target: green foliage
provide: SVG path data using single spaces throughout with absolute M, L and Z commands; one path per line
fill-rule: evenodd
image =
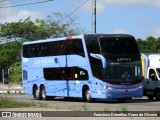
M 21 73 L 22 69 L 21 62 L 16 62 L 16 63 L 10 66 L 9 71 L 10 69 L 10 73 L 9 78 L 10 76 L 10 81 L 16 83 L 20 83 L 22 79 L 22 71 Z
M 81 29 L 76 27 L 78 25 L 74 22 L 78 19 L 72 18 L 73 17 L 63 15 L 59 13 L 53 13 L 53 14 L 47 17 L 46 20 L 38 19 L 34 21 L 36 22 L 31 21 L 30 18 L 28 18 L 24 20 L 19 20 L 18 22 L 14 22 L 2 24 L 0 24 L 0 37 L 4 38 L 4 41 L 9 40 L 17 39 L 18 38 L 30 40 L 34 40 L 50 38 L 60 37 L 64 36 L 80 34 L 79 33 L 83 31 Z
M 160 38 L 157 39 L 151 36 L 149 36 L 149 38 L 148 36 L 146 40 L 138 39 L 137 38 L 137 43 L 139 47 L 141 53 L 160 53 Z
M 10 66 L 16 62 L 21 60 L 21 54 L 22 42 L 24 41 L 15 41 L 13 42 L 8 42 L 4 44 L 0 44 L 0 69 L 9 68 L 9 66 Z
M 73 17 L 63 15 L 59 13 L 53 13 L 53 14 L 47 17 L 46 20 L 40 19 L 38 19 L 34 22 L 29 19 L 31 18 L 28 18 L 24 20 L 20 19 L 18 22 L 4 23 L 5 24 L 0 23 L 0 43 L 4 43 L 2 44 L 0 44 L 0 70 L 2 69 L 6 69 L 10 68 L 10 78 L 12 82 L 20 82 L 21 78 L 21 65 L 20 63 L 21 59 L 21 55 L 22 43 L 26 40 L 34 40 L 50 38 L 66 36 L 71 35 L 75 35 L 80 33 L 81 31 L 81 29 L 76 27 L 75 21 L 78 19 L 72 18 Z M 0 74 L 0 78 L 2 78 L 1 76 L 1 72 Z M 18 42 L 17 40 L 18 38 Z
M 109 112 L 110 108 L 107 106 L 105 106 L 104 109 L 105 112 Z
M 30 20 L 30 18 L 28 18 L 24 20 L 19 20 L 18 22 L 14 22 L 2 24 L 0 24 L 0 37 L 4 37 L 4 38 L 9 40 L 10 39 L 22 38 L 23 39 L 33 40 L 34 38 L 34 40 L 39 39 L 40 36 L 41 38 L 41 33 L 44 33 L 43 36 L 44 36 L 45 32 L 44 28 L 42 32 L 42 30 L 37 30 L 41 28 L 41 25 L 40 27 L 35 24 L 35 23 Z
M 117 112 L 120 111 L 127 112 L 128 110 L 127 106 L 125 106 L 121 105 L 117 110 Z
M 85 105 L 80 106 L 82 107 L 82 111 L 88 111 L 90 109 L 89 106 Z
M 5 98 L 1 97 L 0 100 L 0 108 L 22 108 L 26 107 L 41 108 L 46 108 L 50 107 L 46 104 L 38 103 L 33 102 L 35 101 L 30 102 L 26 102 L 11 100 L 13 99 Z

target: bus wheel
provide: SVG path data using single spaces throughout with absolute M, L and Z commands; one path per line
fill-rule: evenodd
M 84 100 L 87 102 L 92 102 L 91 93 L 89 88 L 87 86 L 84 90 Z
M 149 95 L 148 98 L 149 100 L 153 100 L 154 98 L 154 96 L 153 95 Z
M 41 92 L 41 96 L 42 100 L 47 100 L 48 97 L 46 95 L 46 90 L 44 86 L 42 86 Z
M 36 87 L 33 87 L 33 97 L 35 100 L 36 96 Z
M 38 101 L 39 100 L 41 99 L 39 89 L 38 91 L 38 87 L 35 87 L 34 91 L 35 89 L 34 94 L 35 92 L 35 97 Z
M 157 90 L 155 93 L 155 99 L 159 101 L 160 99 L 160 91 Z

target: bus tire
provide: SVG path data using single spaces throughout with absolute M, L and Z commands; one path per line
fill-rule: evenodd
M 42 86 L 41 91 L 41 96 L 42 100 L 47 100 L 48 98 L 48 96 L 46 94 L 46 90 L 44 86 Z
M 35 97 L 37 100 L 41 100 L 40 91 L 39 92 L 37 85 L 34 90 L 35 90 L 34 93 L 35 93 Z
M 36 96 L 36 89 L 35 91 L 36 87 L 35 85 L 33 88 L 33 97 L 35 100 Z
M 91 93 L 89 88 L 87 87 L 86 87 L 83 92 L 84 92 L 83 97 L 83 99 L 87 102 L 92 102 Z
M 160 90 L 158 89 L 156 90 L 155 91 L 155 99 L 159 101 L 160 101 Z
M 151 100 L 155 99 L 154 98 L 154 96 L 152 95 L 148 95 L 148 99 Z

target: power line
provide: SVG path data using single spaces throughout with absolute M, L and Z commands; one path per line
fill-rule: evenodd
M 79 9 L 83 6 L 89 1 L 88 0 L 84 1 L 81 5 L 80 3 L 80 6 L 79 6 L 67 15 L 59 20 L 59 21 L 63 21 L 62 20 L 67 18 L 68 17 L 69 17 Z
M 55 0 L 48 0 L 44 1 L 36 2 L 23 4 L 16 5 L 6 6 L 2 7 L 4 6 L 0 7 L 0 9 L 3 8 L 4 8 L 17 7 L 29 5 L 38 4 L 48 2 L 53 1 Z
M 66 16 L 70 16 L 79 9 L 89 1 L 87 0 L 85 1 L 79 6 L 68 15 Z
M 65 19 L 68 18 L 75 12 L 83 6 L 89 1 L 87 0 L 86 0 L 81 4 L 79 5 L 81 6 L 79 6 L 67 15 L 63 17 L 59 20 L 57 21 L 60 22 Z M 62 28 L 61 29 L 58 25 L 57 28 L 58 26 L 61 30 Z
M 9 5 L 14 3 L 18 3 L 26 0 L 20 0 L 18 1 L 13 2 L 9 3 L 6 3 L 0 4 L 0 8 L 2 6 L 3 7 L 5 5 Z M 9 2 L 8 0 L 7 2 Z M 1 2 L 1 1 L 0 0 L 0 2 Z

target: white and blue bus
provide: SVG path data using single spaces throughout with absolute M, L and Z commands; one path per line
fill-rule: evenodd
M 63 37 L 65 38 L 60 38 L 41 40 L 29 42 L 25 42 L 23 45 L 22 58 L 22 75 L 23 89 L 24 93 L 28 94 L 32 94 L 36 99 L 40 99 L 45 100 L 51 96 L 55 97 L 59 96 L 69 98 L 67 97 L 83 98 L 87 102 L 92 102 L 95 98 L 106 99 L 117 99 L 122 102 L 133 97 L 143 97 L 143 88 L 141 70 L 141 56 L 135 39 L 133 36 L 125 34 L 86 34 L 86 35 Z

